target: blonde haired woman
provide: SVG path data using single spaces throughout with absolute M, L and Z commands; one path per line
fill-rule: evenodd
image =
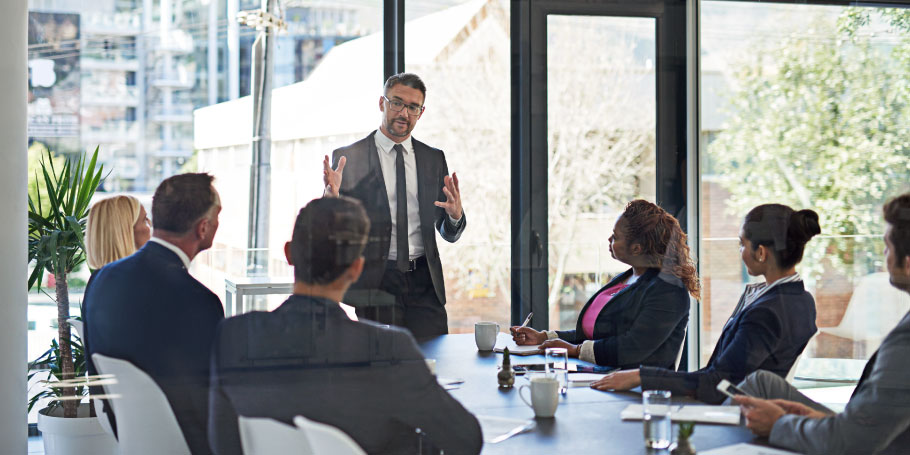
M 146 243 L 150 238 L 151 227 L 145 209 L 135 197 L 122 195 L 101 200 L 93 204 L 88 217 L 86 235 L 86 253 L 88 265 L 91 270 L 97 270 L 107 264 L 128 256 L 132 254 Z

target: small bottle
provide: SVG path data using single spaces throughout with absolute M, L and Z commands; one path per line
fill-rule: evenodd
M 502 367 L 497 376 L 499 387 L 506 388 L 510 388 L 514 386 L 515 374 L 511 365 L 509 348 L 504 348 Z

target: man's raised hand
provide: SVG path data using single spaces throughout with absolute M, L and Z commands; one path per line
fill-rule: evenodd
M 458 178 L 456 173 L 453 173 L 451 177 L 447 176 L 444 177 L 444 185 L 442 189 L 446 197 L 446 201 L 442 202 L 438 201 L 434 202 L 435 206 L 444 208 L 447 214 L 453 219 L 457 221 L 461 219 L 463 214 Z
M 331 164 L 328 154 L 324 158 L 323 166 L 324 182 L 325 185 L 324 196 L 334 197 L 338 197 L 341 184 L 343 171 L 346 161 L 346 157 L 341 157 L 336 170 L 331 169 Z

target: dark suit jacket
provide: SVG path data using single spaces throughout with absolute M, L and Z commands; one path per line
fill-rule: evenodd
M 654 389 L 669 390 L 677 394 L 685 394 L 711 404 L 721 404 L 727 397 L 716 390 L 716 386 L 723 378 L 736 385 L 749 374 L 760 369 L 767 370 L 785 378 L 796 360 L 816 332 L 816 311 L 814 299 L 804 288 L 802 280 L 775 286 L 757 300 L 734 316 L 726 325 L 706 367 L 694 372 L 678 372 L 649 367 L 641 368 L 642 389 Z
M 477 454 L 483 445 L 478 421 L 436 383 L 410 334 L 403 329 L 383 328 L 371 323 L 351 321 L 335 302 L 313 297 L 294 295 L 273 312 L 253 312 L 227 319 L 220 324 L 212 355 L 209 435 L 217 455 L 241 454 L 237 415 L 272 418 L 292 425 L 296 414 L 337 427 L 349 435 L 368 453 L 417 454 L 415 428 L 421 428 L 431 443 L 449 454 Z
M 361 278 L 350 288 L 355 289 L 379 289 L 386 266 L 392 233 L 390 207 L 375 141 L 374 134 L 382 134 L 375 131 L 363 139 L 333 152 L 333 161 L 335 168 L 342 156 L 347 158 L 339 194 L 360 200 L 366 210 L 371 222 L 368 244 L 364 249 L 365 265 Z M 434 231 L 438 230 L 442 238 L 450 242 L 456 242 L 466 227 L 466 217 L 462 217 L 457 227 L 450 222 L 444 209 L 435 206 L 434 202 L 447 200 L 443 192 L 444 178 L 448 173 L 445 157 L 442 151 L 428 146 L 412 138 L 417 170 L 420 228 L 430 273 L 437 297 L 442 304 L 446 303 L 445 290 L 441 265 Z
M 85 343 L 91 375 L 97 373 L 89 355 L 97 353 L 129 361 L 152 377 L 166 395 L 190 449 L 195 454 L 210 453 L 205 430 L 207 421 L 209 356 L 216 326 L 223 317 L 223 308 L 218 297 L 190 275 L 177 255 L 161 245 L 150 241 L 133 255 L 105 266 L 95 274 L 85 296 Z
M 684 336 L 689 313 L 689 294 L 677 277 L 662 273 L 657 269 L 649 269 L 634 283 L 613 296 L 597 317 L 593 331 L 594 351 L 597 364 L 624 368 L 636 368 L 642 365 L 650 365 L 673 369 Z M 628 278 L 632 273 L 631 269 L 616 277 L 591 297 L 580 312 L 576 330 L 556 332 L 560 339 L 576 344 L 586 340 L 582 327 L 582 319 L 596 296 L 607 289 Z
M 821 419 L 815 419 L 794 415 L 784 415 L 773 425 L 769 440 L 772 444 L 811 455 L 904 455 L 910 451 L 910 368 L 907 364 L 910 357 L 910 313 L 907 313 L 897 325 L 885 338 L 879 348 L 867 363 L 860 380 L 843 412 Z

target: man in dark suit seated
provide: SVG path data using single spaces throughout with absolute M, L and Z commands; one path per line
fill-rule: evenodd
M 910 311 L 885 338 L 879 348 L 868 361 L 859 381 L 844 411 L 835 413 L 804 395 L 777 375 L 761 370 L 747 377 L 739 386 L 752 397 L 738 396 L 733 399 L 741 405 L 748 426 L 755 434 L 768 437 L 770 444 L 812 455 L 888 455 L 906 454 L 910 448 L 910 368 L 906 365 L 910 354 Z M 883 209 L 886 226 L 884 237 L 886 262 L 891 284 L 898 289 L 910 293 L 910 192 L 887 202 Z
M 194 455 L 211 453 L 206 436 L 208 401 L 209 356 L 216 325 L 225 315 L 218 297 L 188 273 L 190 262 L 199 252 L 211 247 L 217 228 L 221 206 L 218 194 L 212 185 L 213 177 L 207 174 L 183 174 L 168 178 L 161 183 L 153 196 L 152 209 L 154 227 L 151 240 L 134 254 L 105 266 L 94 275 L 85 295 L 85 343 L 90 374 L 97 374 L 90 356 L 95 353 L 128 361 L 149 375 L 162 389 L 168 400 L 189 447 Z
M 285 245 L 286 256 L 295 269 L 294 295 L 272 312 L 254 312 L 227 319 L 219 325 L 212 356 L 209 437 L 216 454 L 242 454 L 237 416 L 269 417 L 292 425 L 296 414 L 336 427 L 348 434 L 368 453 L 417 453 L 419 427 L 427 442 L 448 454 L 477 454 L 483 445 L 478 421 L 436 383 L 410 333 L 397 327 L 385 328 L 371 322 L 350 321 L 338 303 L 351 284 L 357 281 L 365 263 L 362 254 L 370 224 L 363 206 L 356 200 L 342 197 L 315 199 L 299 212 L 291 241 Z

